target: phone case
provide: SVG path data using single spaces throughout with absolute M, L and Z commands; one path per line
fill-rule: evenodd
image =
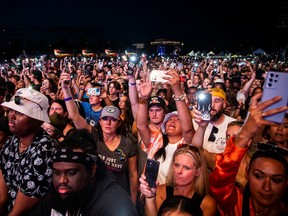
M 210 93 L 204 92 L 199 92 L 197 95 L 197 110 L 201 112 L 203 120 L 209 121 L 211 117 L 210 114 L 210 113 L 212 106 L 212 95 Z
M 278 103 L 273 104 L 265 109 L 264 112 L 268 110 L 274 109 L 279 107 L 286 106 L 288 102 L 288 90 L 287 86 L 288 82 L 288 73 L 281 72 L 275 71 L 269 71 L 266 75 L 266 77 L 263 88 L 263 93 L 262 95 L 261 102 L 267 101 L 267 100 L 271 99 L 276 96 L 281 96 L 283 100 L 276 102 Z M 272 115 L 267 116 L 263 117 L 267 120 L 277 123 L 282 123 L 285 115 L 285 111 L 283 111 L 283 112 Z
M 145 172 L 146 180 L 148 183 L 149 187 L 154 188 L 156 187 L 156 182 L 158 174 L 158 173 L 160 162 L 155 160 L 151 159 L 148 158 L 146 163 L 146 167 Z
M 162 78 L 164 77 L 168 77 L 170 76 L 166 75 L 167 71 L 159 70 L 152 70 L 150 73 L 150 78 L 151 82 L 159 82 L 164 83 L 169 81 Z

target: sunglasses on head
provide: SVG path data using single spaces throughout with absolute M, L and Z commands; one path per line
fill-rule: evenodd
M 120 161 L 126 161 L 127 158 L 122 149 L 118 148 L 116 148 L 115 151 L 116 154 L 120 156 L 119 157 Z
M 38 104 L 38 103 L 33 101 L 26 98 L 24 98 L 20 96 L 14 96 L 14 103 L 18 105 L 23 105 L 23 104 L 22 100 L 26 100 L 33 103 L 38 105 L 40 108 L 42 111 L 43 109 L 40 104 Z
M 213 127 L 209 136 L 208 141 L 210 141 L 214 142 L 216 139 L 215 135 L 213 134 L 217 134 L 219 130 L 217 127 L 213 126 Z
M 273 152 L 277 153 L 283 156 L 288 156 L 288 149 L 284 147 L 278 146 L 277 144 L 265 143 L 264 143 L 261 142 L 257 144 L 258 151 L 259 150 L 264 151 Z
M 199 151 L 199 147 L 198 149 L 195 145 L 194 147 L 192 144 L 181 143 L 183 144 L 179 144 L 177 145 L 177 149 L 183 148 L 187 148 L 195 153 L 198 153 Z

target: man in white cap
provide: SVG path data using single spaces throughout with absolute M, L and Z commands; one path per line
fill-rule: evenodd
M 0 152 L 0 215 L 26 215 L 33 207 L 48 191 L 52 182 L 52 152 L 55 150 L 56 144 L 48 134 L 43 130 L 41 126 L 43 122 L 50 122 L 47 112 L 49 105 L 47 97 L 41 93 L 35 90 L 27 88 L 20 88 L 15 94 L 9 102 L 5 102 L 1 104 L 8 112 L 8 123 L 10 131 L 13 135 L 9 137 Z

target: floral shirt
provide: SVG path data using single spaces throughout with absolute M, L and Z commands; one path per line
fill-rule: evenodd
M 56 142 L 45 132 L 42 129 L 36 136 L 33 141 L 30 145 L 25 151 L 21 153 L 19 152 L 20 138 L 15 136 L 11 136 L 7 141 L 3 147 L 0 152 L 0 168 L 2 172 L 5 182 L 9 189 L 8 194 L 8 212 L 10 212 L 13 208 L 17 194 L 19 188 L 21 192 L 27 196 L 33 198 L 40 198 L 46 194 L 52 184 L 52 154 L 56 146 Z

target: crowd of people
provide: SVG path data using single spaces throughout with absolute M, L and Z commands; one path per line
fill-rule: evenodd
M 223 215 L 248 215 L 253 216 L 288 215 L 288 110 L 287 106 L 272 109 L 267 111 L 267 107 L 281 100 L 279 96 L 266 101 L 261 101 L 264 82 L 268 71 L 280 71 L 288 74 L 288 64 L 277 60 L 257 58 L 245 59 L 186 58 L 180 57 L 169 58 L 140 56 L 137 61 L 108 58 L 61 58 L 51 59 L 43 58 L 39 60 L 23 58 L 19 65 L 14 61 L 4 63 L 1 68 L 0 89 L 0 215 L 14 216 L 19 215 L 132 215 L 163 216 L 180 214 L 212 216 Z M 157 162 L 155 187 L 150 185 L 151 177 L 145 175 L 147 159 Z M 198 101 L 201 93 L 209 94 L 211 99 L 206 107 L 208 111 L 203 115 L 203 107 L 199 106 Z M 283 121 L 277 124 L 264 118 L 280 112 L 285 113 Z M 150 78 L 151 70 L 161 70 L 166 72 L 159 82 Z

